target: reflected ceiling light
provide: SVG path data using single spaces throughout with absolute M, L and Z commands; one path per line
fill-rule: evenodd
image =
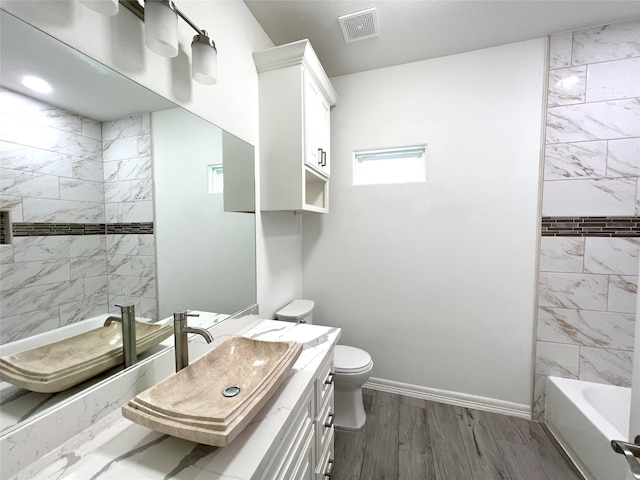
M 171 58 L 177 56 L 178 52 L 178 15 L 177 10 L 171 0 L 147 0 L 145 3 L 144 13 L 145 35 L 145 42 L 147 47 L 154 52 L 162 56 Z
M 573 76 L 566 77 L 558 81 L 556 85 L 561 87 L 566 88 L 570 87 L 578 83 L 579 79 L 576 75 L 571 75 Z
M 46 81 L 38 77 L 32 76 L 26 76 L 22 78 L 22 84 L 26 87 L 34 91 L 41 93 L 49 93 L 53 90 L 50 84 Z
M 84 5 L 98 13 L 105 15 L 116 15 L 118 12 L 119 3 L 118 0 L 80 0 Z

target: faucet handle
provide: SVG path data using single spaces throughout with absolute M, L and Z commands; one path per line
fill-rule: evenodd
M 174 320 L 175 321 L 186 321 L 187 317 L 191 316 L 192 317 L 199 317 L 199 313 L 192 313 L 188 311 L 183 311 L 181 312 L 177 312 L 173 314 Z
M 128 313 L 130 313 L 135 310 L 135 305 L 124 305 L 116 304 L 113 306 L 119 307 L 124 314 L 124 312 Z

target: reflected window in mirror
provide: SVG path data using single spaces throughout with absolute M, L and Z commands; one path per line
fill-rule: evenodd
M 208 167 L 209 193 L 223 193 L 224 180 L 223 177 L 223 167 L 220 163 L 216 165 L 209 165 Z

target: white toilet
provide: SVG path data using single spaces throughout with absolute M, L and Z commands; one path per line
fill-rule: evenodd
M 366 351 L 350 346 L 336 345 L 335 350 L 334 361 L 335 403 L 335 411 L 334 424 L 339 427 L 350 429 L 360 429 L 366 421 L 366 414 L 364 408 L 361 388 L 370 376 L 373 366 L 372 359 Z M 275 313 L 278 320 L 312 324 L 312 317 L 314 302 L 310 300 L 297 299 Z

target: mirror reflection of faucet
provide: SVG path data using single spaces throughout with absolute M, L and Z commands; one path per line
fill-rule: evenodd
M 105 321 L 104 326 L 109 326 L 113 321 L 122 322 L 122 327 L 123 362 L 125 368 L 129 367 L 137 362 L 137 347 L 136 338 L 135 315 L 135 305 L 114 305 L 121 309 L 121 317 L 109 316 Z
M 213 343 L 213 338 L 211 335 L 206 329 L 197 327 L 191 327 L 187 325 L 187 317 L 199 317 L 199 314 L 184 311 L 174 313 L 174 328 L 175 350 L 175 356 L 176 372 L 177 372 L 189 365 L 188 346 L 188 333 L 192 333 L 201 335 L 207 343 Z

